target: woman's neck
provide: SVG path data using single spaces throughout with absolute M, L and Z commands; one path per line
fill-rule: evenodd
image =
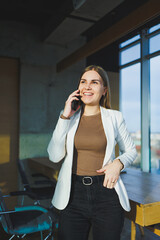
M 85 105 L 84 108 L 83 114 L 87 116 L 92 115 L 94 115 L 100 112 L 100 106 L 99 105 L 97 106 L 93 106 Z

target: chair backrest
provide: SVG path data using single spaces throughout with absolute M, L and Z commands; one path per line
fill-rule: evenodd
M 30 188 L 28 180 L 24 170 L 24 166 L 23 165 L 22 160 L 17 159 L 17 163 L 19 172 L 21 177 L 22 182 L 25 188 L 28 188 L 26 189 Z
M 10 219 L 10 218 L 9 214 L 5 213 L 7 214 L 3 213 L 5 214 L 0 214 L 0 220 L 3 227 L 6 232 L 9 233 L 12 228 L 13 228 L 12 223 Z M 0 189 L 0 213 L 5 212 L 7 212 L 8 209 L 7 209 L 2 193 Z

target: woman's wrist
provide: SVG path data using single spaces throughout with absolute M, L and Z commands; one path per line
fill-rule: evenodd
M 64 116 L 62 113 L 60 117 L 60 118 L 68 120 L 71 118 Z
M 124 164 L 119 160 L 121 159 L 115 159 L 114 161 L 117 165 L 118 166 L 120 171 L 124 168 Z

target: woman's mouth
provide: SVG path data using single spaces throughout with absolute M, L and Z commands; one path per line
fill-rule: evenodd
M 83 95 L 86 96 L 92 96 L 93 94 L 94 93 L 90 93 L 84 92 Z

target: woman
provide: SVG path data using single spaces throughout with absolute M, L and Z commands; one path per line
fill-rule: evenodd
M 57 162 L 64 159 L 59 175 L 57 184 L 52 202 L 55 208 L 62 210 L 60 216 L 58 235 L 58 240 L 87 240 L 90 228 L 92 225 L 93 240 L 119 240 L 123 225 L 124 219 L 124 210 L 129 211 L 130 207 L 128 197 L 122 181 L 119 175 L 122 169 L 126 168 L 137 156 L 135 146 L 127 130 L 122 114 L 118 111 L 110 110 L 110 91 L 108 78 L 106 72 L 101 67 L 92 65 L 86 68 L 81 75 L 78 90 L 74 91 L 68 98 L 63 111 L 59 119 L 48 147 L 50 161 Z M 79 105 L 75 112 L 72 107 L 72 102 L 79 100 L 80 96 L 82 105 Z M 115 159 L 115 146 L 117 142 L 122 154 Z

